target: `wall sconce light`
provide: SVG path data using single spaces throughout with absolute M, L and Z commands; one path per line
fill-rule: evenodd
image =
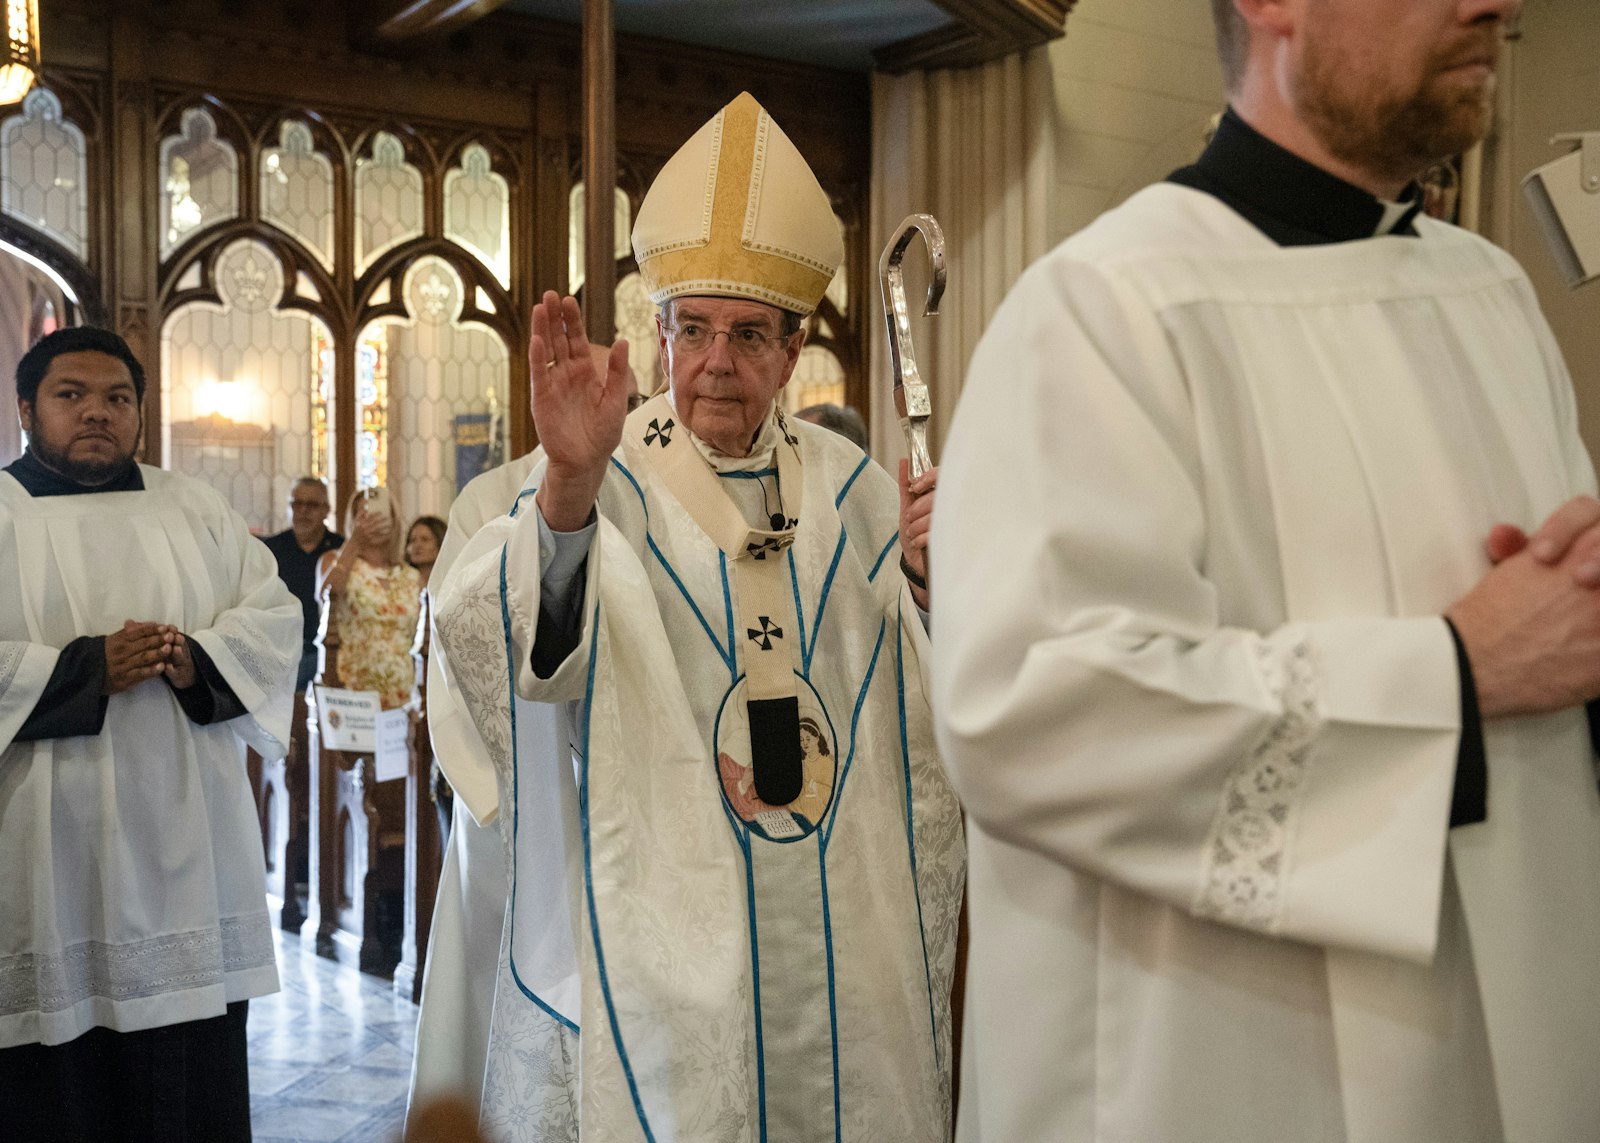
M 1577 144 L 1567 155 L 1535 169 L 1524 179 L 1523 186 L 1534 215 L 1555 258 L 1570 286 L 1576 287 L 1600 275 L 1600 132 L 1558 135 L 1551 142 Z
M 37 0 L 3 0 L 5 17 L 5 41 L 0 59 L 0 106 L 13 104 L 21 100 L 37 80 L 40 68 L 40 50 L 38 5 Z

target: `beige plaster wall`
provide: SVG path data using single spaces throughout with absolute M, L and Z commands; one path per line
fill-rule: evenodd
M 1203 0 L 1080 0 L 1068 18 L 1065 36 L 1049 47 L 1057 115 L 1056 155 L 1057 183 L 1051 210 L 1052 238 L 1058 242 L 1144 186 L 1164 178 L 1173 169 L 1191 162 L 1200 151 L 1206 123 L 1224 106 L 1220 73 L 1214 52 L 1209 5 Z
M 1056 112 L 1056 183 L 1050 208 L 1051 241 L 1060 241 L 1139 189 L 1194 159 L 1209 118 L 1223 106 L 1222 86 L 1213 46 L 1209 4 L 1202 0 L 1080 0 L 1067 20 L 1066 36 L 1049 46 Z M 1521 38 L 1508 49 L 1496 129 L 1485 155 L 1482 230 L 1513 253 L 1528 270 L 1573 374 L 1584 430 L 1591 452 L 1600 457 L 1600 280 L 1574 292 L 1566 287 L 1543 245 L 1522 196 L 1520 181 L 1524 173 L 1560 153 L 1547 144 L 1553 133 L 1600 129 L 1600 0 L 1526 0 Z
M 1551 135 L 1570 132 L 1600 130 L 1600 4 L 1593 0 L 1527 0 L 1523 12 L 1521 37 L 1510 46 L 1501 84 L 1499 118 L 1486 165 L 1484 232 L 1513 254 L 1527 270 L 1564 353 L 1577 390 L 1582 430 L 1592 455 L 1600 457 L 1600 279 L 1576 290 L 1569 289 L 1545 246 L 1521 191 L 1521 180 L 1528 171 L 1559 156 L 1564 149 L 1549 146 Z M 1600 195 L 1595 195 L 1591 207 L 1600 212 Z

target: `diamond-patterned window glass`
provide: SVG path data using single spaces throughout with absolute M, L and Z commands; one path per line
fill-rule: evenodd
M 179 133 L 162 139 L 159 152 L 162 193 L 160 199 L 160 257 L 164 260 L 190 236 L 238 216 L 238 153 L 229 141 L 217 137 L 215 122 L 209 112 L 201 108 L 190 108 L 182 114 Z
M 383 252 L 423 234 L 423 180 L 420 170 L 406 162 L 403 143 L 396 135 L 380 131 L 373 137 L 371 157 L 357 158 L 355 173 L 356 253 L 357 274 L 363 273 Z
M 791 412 L 818 403 L 846 404 L 846 379 L 842 365 L 832 351 L 818 345 L 807 345 L 802 350 L 793 375 L 782 391 L 784 407 Z
M 363 331 L 356 345 L 356 396 L 359 422 L 356 442 L 357 486 L 362 489 L 386 485 L 388 480 L 388 407 L 390 352 L 388 323 L 373 322 Z
M 506 414 L 509 393 L 510 353 L 498 334 L 482 326 L 458 321 L 463 302 L 463 285 L 453 266 L 434 256 L 421 259 L 407 272 L 404 288 L 409 320 L 379 319 L 367 331 L 380 330 L 386 349 L 389 391 L 388 484 L 408 518 L 429 513 L 445 516 L 455 496 L 469 479 L 507 460 L 508 428 Z
M 489 151 L 476 142 L 463 149 L 460 166 L 447 172 L 444 182 L 445 237 L 470 252 L 484 264 L 502 285 L 510 288 L 509 186 L 505 178 L 493 172 Z
M 569 290 L 574 294 L 580 289 L 585 277 L 585 187 L 580 181 L 572 189 L 569 199 Z M 613 224 L 614 258 L 621 260 L 632 256 L 631 231 L 632 223 L 631 204 L 627 193 L 618 186 L 614 191 L 614 211 Z
M 311 398 L 311 445 L 309 474 L 321 479 L 331 487 L 334 479 L 333 412 L 335 401 L 335 352 L 331 336 L 319 320 L 311 323 L 311 351 L 307 364 Z
M 280 146 L 263 149 L 260 167 L 260 187 L 261 217 L 299 241 L 329 269 L 333 268 L 334 190 L 333 168 L 329 158 L 315 151 L 310 127 L 300 120 L 287 120 L 280 126 Z
M 287 500 L 294 479 L 309 472 L 328 476 L 327 405 L 332 393 L 331 336 L 318 320 L 301 312 L 275 309 L 284 292 L 284 269 L 272 250 L 256 240 L 241 239 L 224 248 L 215 265 L 215 285 L 222 304 L 196 300 L 176 309 L 162 328 L 163 456 L 169 468 L 203 479 L 219 490 L 255 531 L 266 533 L 288 527 Z M 322 460 L 318 459 L 312 411 L 319 384 L 323 401 Z
M 639 273 L 635 270 L 616 284 L 614 310 L 618 336 L 628 340 L 630 361 L 636 376 L 640 392 L 647 396 L 654 392 L 661 378 L 656 321 L 657 307 L 650 301 Z
M 87 154 L 84 133 L 72 122 L 64 120 L 60 100 L 46 88 L 34 88 L 22 102 L 21 112 L 0 122 L 0 211 L 53 238 L 82 260 L 88 257 L 87 178 Z

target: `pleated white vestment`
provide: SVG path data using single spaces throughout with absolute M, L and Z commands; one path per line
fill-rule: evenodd
M 216 491 L 195 479 L 143 466 L 144 490 L 32 498 L 8 473 L 0 478 L 0 796 L 0 1045 L 60 1044 L 96 1026 L 132 1031 L 223 1015 L 226 1004 L 276 991 L 278 984 L 266 901 L 261 831 L 245 768 L 244 746 L 280 758 L 286 749 L 303 621 L 299 604 L 280 579 L 272 556 Z M 63 647 L 75 638 L 117 632 L 126 619 L 175 625 L 205 651 L 248 713 L 205 727 L 191 723 L 163 679 L 149 680 L 109 698 L 101 733 L 22 742 L 12 740 L 38 702 Z
M 1532 529 L 1572 495 L 1594 492 L 1593 468 L 1577 436 L 1569 379 L 1521 269 L 1486 241 L 1424 217 L 1419 234 L 1283 250 L 1211 196 L 1163 184 L 1143 191 L 1031 267 L 999 311 L 973 359 L 944 460 L 932 555 L 940 599 L 934 677 L 942 747 L 971 818 L 971 952 L 959 1139 L 1009 1143 L 1477 1143 L 1562 1143 L 1599 1137 L 1600 808 L 1583 710 L 1487 722 L 1488 821 L 1448 829 L 1460 725 L 1457 661 L 1442 613 L 1487 571 L 1483 543 L 1496 521 Z
M 801 520 L 792 546 L 779 554 L 796 607 L 799 703 L 832 745 L 832 796 L 818 823 L 799 824 L 780 811 L 770 836 L 739 815 L 719 779 L 719 755 L 749 749 L 743 719 L 746 630 L 737 625 L 731 561 L 699 528 L 644 452 L 664 414 L 655 402 L 633 413 L 600 495 L 598 528 L 588 555 L 580 647 L 544 680 L 528 664 L 539 610 L 539 525 L 530 497 L 515 517 L 489 523 L 466 548 L 441 593 L 437 626 L 454 675 L 503 779 L 500 819 L 514 849 L 512 895 L 491 1039 L 482 1121 L 494 1139 L 611 1141 L 944 1140 L 949 1102 L 948 999 L 963 868 L 959 815 L 934 749 L 922 669 L 926 638 L 897 565 L 897 497 L 892 480 L 844 439 L 807 424 L 792 425 L 803 461 L 803 498 L 785 486 L 782 503 Z M 759 458 L 721 476 L 740 505 L 760 504 Z M 754 456 L 772 456 L 775 422 L 769 421 Z

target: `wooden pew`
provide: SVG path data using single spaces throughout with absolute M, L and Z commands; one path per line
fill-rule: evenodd
M 279 918 L 282 930 L 298 933 L 306 915 L 302 897 L 308 892 L 308 847 L 310 804 L 307 718 L 308 710 L 304 694 L 295 694 L 288 755 L 282 759 L 264 762 L 250 755 L 259 767 L 259 779 L 255 786 L 262 825 L 268 895 L 281 903 Z
M 310 875 L 310 909 L 300 933 L 313 939 L 317 953 L 377 975 L 389 975 L 397 961 L 379 929 L 384 899 L 397 908 L 405 877 L 406 781 L 375 781 L 373 755 L 322 748 L 314 697 L 308 698 L 307 732 L 312 771 Z M 340 637 L 331 607 L 324 600 L 317 682 L 339 687 L 338 656 Z

